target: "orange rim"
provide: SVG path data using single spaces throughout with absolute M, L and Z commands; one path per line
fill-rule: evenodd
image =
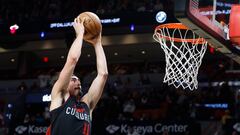
M 176 37 L 172 38 L 174 37 L 165 36 L 158 32 L 158 30 L 165 28 L 172 29 L 188 30 L 190 30 L 190 29 L 181 23 L 167 23 L 169 24 L 164 24 L 160 25 L 155 28 L 155 33 L 159 33 L 159 38 L 165 38 L 167 40 L 172 40 L 176 42 L 182 42 L 184 40 L 182 39 L 180 38 L 174 38 Z M 203 38 L 198 38 L 194 39 L 184 39 L 185 40 L 184 41 L 190 43 L 194 43 L 198 42 L 198 44 L 202 44 L 206 43 L 206 40 Z

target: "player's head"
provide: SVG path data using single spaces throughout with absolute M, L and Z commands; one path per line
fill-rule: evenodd
M 82 93 L 81 84 L 80 80 L 77 76 L 73 75 L 72 75 L 68 86 L 68 90 L 71 96 L 75 96 L 80 95 L 81 97 Z

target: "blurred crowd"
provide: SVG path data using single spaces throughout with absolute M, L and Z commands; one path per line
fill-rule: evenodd
M 210 86 L 211 82 L 209 82 L 209 86 L 201 87 L 197 90 L 193 91 L 184 90 L 163 84 L 159 78 L 163 78 L 164 70 L 159 63 L 146 64 L 143 66 L 138 66 L 143 64 L 141 63 L 138 64 L 115 64 L 109 65 L 109 71 L 110 75 L 103 94 L 94 112 L 93 119 L 95 123 L 105 121 L 123 121 L 142 120 L 142 121 L 181 120 L 186 119 L 191 120 L 217 120 L 225 124 L 227 119 L 235 119 L 240 118 L 240 114 L 239 110 L 240 106 L 240 93 L 239 88 L 229 86 L 227 82 L 223 82 L 214 87 Z M 25 103 L 26 99 L 25 98 L 21 98 L 14 103 L 22 103 L 13 113 L 17 114 L 19 115 L 11 118 L 16 121 L 24 123 L 49 123 L 50 114 L 49 113 L 49 103 L 39 103 L 35 104 Z M 27 82 L 19 80 L 19 85 L 15 87 L 17 95 L 25 95 L 31 93 L 51 92 L 51 88 L 60 73 L 52 69 L 47 70 L 40 70 L 33 75 L 32 78 L 31 85 Z M 93 78 L 96 74 L 95 66 L 93 66 L 79 68 L 75 73 L 80 76 L 84 90 L 87 90 Z M 6 107 L 9 103 L 1 103 L 0 120 L 0 126 L 3 127 L 7 125 L 3 115 L 6 114 Z M 216 103 L 226 103 L 228 108 L 204 108 L 204 104 L 213 104 Z M 2 130 L 1 132 L 7 132 Z M 223 80 L 227 78 L 222 78 Z
M 105 14 L 117 14 L 123 12 L 152 12 L 162 10 L 167 10 L 165 11 L 171 10 L 171 1 L 157 0 L 99 0 L 88 1 L 84 0 L 70 0 L 66 1 L 62 0 L 8 0 L 0 0 L 0 21 L 11 22 L 13 21 L 22 23 L 26 22 L 37 21 L 42 21 L 42 22 L 46 21 L 57 20 L 72 19 L 80 13 L 84 11 L 91 11 L 97 13 L 98 15 Z

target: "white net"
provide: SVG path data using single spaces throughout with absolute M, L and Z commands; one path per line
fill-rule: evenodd
M 202 38 L 195 34 L 192 30 L 179 28 L 174 28 L 162 27 L 157 29 L 156 29 L 154 34 L 153 37 L 156 41 L 160 43 L 161 47 L 165 53 L 166 65 L 166 73 L 164 78 L 164 82 L 169 84 L 167 85 L 173 85 L 177 88 L 181 85 L 184 89 L 188 88 L 191 90 L 196 89 L 198 88 L 198 84 L 197 77 L 199 68 L 202 62 L 202 59 L 207 49 L 207 42 Z M 181 25 L 183 24 L 178 24 Z

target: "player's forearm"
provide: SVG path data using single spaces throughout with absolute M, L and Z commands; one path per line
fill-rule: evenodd
M 108 74 L 107 64 L 105 54 L 103 49 L 102 44 L 97 44 L 99 45 L 95 45 L 96 60 L 98 61 L 96 61 L 97 67 L 97 71 L 99 75 L 103 75 L 107 76 Z
M 68 55 L 67 60 L 69 60 L 75 63 L 76 64 L 81 54 L 82 45 L 82 41 L 83 35 L 81 34 L 79 34 L 72 44 L 72 45 L 69 51 Z
M 68 54 L 66 63 L 65 64 L 63 69 L 62 70 L 58 79 L 58 86 L 60 89 L 61 90 L 66 90 L 67 87 L 71 77 L 74 71 L 76 65 L 81 54 L 82 42 L 82 37 L 80 34 L 75 40 L 72 45 L 70 49 Z

